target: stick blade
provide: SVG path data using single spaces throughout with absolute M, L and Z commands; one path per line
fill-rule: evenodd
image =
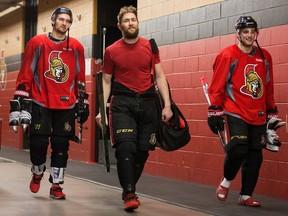
M 207 77 L 205 76 L 203 76 L 199 79 L 201 80 L 201 84 L 205 86 L 206 84 L 207 86 Z

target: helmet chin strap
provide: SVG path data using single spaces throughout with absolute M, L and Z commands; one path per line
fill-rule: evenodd
M 67 42 L 66 51 L 68 51 L 69 45 L 69 34 L 70 28 L 68 28 Z
M 240 35 L 238 31 L 237 37 L 238 41 L 243 45 L 243 41 L 241 36 Z
M 255 37 L 255 41 L 260 52 L 260 54 L 263 60 L 265 60 L 265 57 L 263 52 L 258 42 L 258 33 L 259 33 L 258 31 Z
M 240 43 L 242 43 L 242 40 L 240 35 L 238 33 L 237 37 Z
M 265 59 L 265 57 L 263 52 L 258 42 L 257 38 L 256 37 L 255 41 L 257 45 L 257 46 L 259 49 L 261 56 L 263 59 L 264 61 Z

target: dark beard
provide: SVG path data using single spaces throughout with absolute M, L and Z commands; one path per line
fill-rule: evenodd
M 58 34 L 65 35 L 66 35 L 66 34 L 68 30 L 65 31 L 54 28 L 54 31 L 58 33 Z
M 130 33 L 127 29 L 127 31 L 123 31 L 123 36 L 128 39 L 134 39 L 138 37 L 139 33 L 139 28 L 137 28 L 134 33 Z

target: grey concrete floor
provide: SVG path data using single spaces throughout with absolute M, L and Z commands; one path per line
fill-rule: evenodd
M 121 199 L 121 190 L 118 181 L 116 168 L 113 165 L 110 173 L 106 173 L 103 166 L 98 164 L 90 164 L 77 161 L 69 160 L 66 172 L 65 183 L 63 187 L 67 196 L 67 200 L 55 200 L 49 199 L 49 191 L 50 183 L 48 182 L 49 172 L 45 172 L 44 178 L 41 183 L 41 187 L 39 192 L 35 194 L 31 193 L 29 189 L 29 184 L 31 177 L 29 155 L 28 151 L 14 149 L 2 147 L 0 151 L 0 216 L 30 216 L 39 215 L 44 216 L 48 215 L 59 216 L 73 215 L 82 216 L 98 215 L 105 216 L 118 216 L 131 214 L 136 215 L 151 216 L 174 215 L 184 216 L 188 215 L 192 216 L 197 215 L 241 216 L 245 215 L 254 216 L 284 216 L 288 215 L 288 200 L 277 199 L 255 194 L 254 197 L 262 203 L 262 207 L 256 208 L 241 206 L 237 205 L 238 195 L 238 191 L 230 190 L 228 200 L 224 202 L 218 201 L 215 196 L 215 187 L 196 184 L 148 175 L 143 174 L 137 186 L 137 190 L 141 203 L 140 207 L 132 213 L 128 213 L 123 210 L 123 202 Z
M 104 186 L 91 181 L 87 181 L 71 177 L 66 177 L 63 192 L 65 192 L 67 196 L 67 200 L 54 200 L 49 198 L 49 192 L 50 184 L 47 176 L 42 180 L 39 192 L 35 194 L 31 193 L 29 189 L 29 183 L 31 178 L 30 171 L 30 167 L 14 162 L 1 162 L 0 165 L 1 174 L 0 181 L 2 186 L 0 188 L 0 215 L 3 216 L 51 216 L 88 216 L 92 215 L 111 216 L 121 216 L 131 214 L 123 211 L 123 203 L 118 200 L 121 195 L 121 191 L 116 189 Z M 185 216 L 191 215 L 200 216 L 209 215 L 204 213 L 154 200 L 146 197 L 141 197 L 141 206 L 133 213 L 136 215 L 155 216 L 153 215 L 172 215 L 179 214 Z

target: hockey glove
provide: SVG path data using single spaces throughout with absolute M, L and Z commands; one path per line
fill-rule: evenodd
M 12 126 L 14 131 L 17 132 L 17 129 L 16 128 L 19 124 L 20 107 L 20 102 L 17 100 L 13 100 L 15 99 L 11 100 L 10 101 L 10 107 L 9 122 L 9 126 Z
M 281 142 L 279 141 L 279 137 L 276 133 L 276 130 L 286 124 L 286 123 L 281 121 L 281 119 L 272 117 L 272 119 L 271 117 L 267 123 L 266 128 L 266 134 L 265 138 L 266 142 L 266 149 L 274 152 L 278 152 L 279 150 L 280 145 L 281 147 Z
M 16 90 L 14 94 L 14 98 L 10 101 L 10 107 L 9 122 L 9 126 L 13 127 L 14 132 L 18 132 L 17 126 L 22 123 L 24 130 L 25 130 L 27 126 L 31 123 L 31 119 L 32 103 L 31 99 L 28 99 L 29 95 L 29 93 L 25 91 L 25 86 L 21 84 L 20 84 Z
M 215 134 L 219 133 L 216 131 L 223 131 L 224 129 L 224 120 L 223 116 L 224 116 L 223 110 L 221 106 L 214 106 L 212 105 L 208 107 L 208 124 L 211 130 L 214 134 Z
M 278 118 L 278 113 L 277 106 L 275 106 L 275 107 L 271 109 L 267 109 L 266 111 L 267 119 L 267 123 L 271 118 L 275 117 L 273 118 Z
M 77 120 L 78 123 L 82 124 L 86 122 L 90 114 L 89 109 L 89 103 L 88 96 L 89 96 L 86 92 L 85 95 L 85 100 L 84 98 L 83 102 L 79 101 L 75 104 L 75 116 Z
M 21 111 L 19 117 L 19 123 L 22 124 L 24 129 L 29 125 L 31 124 L 31 120 L 32 116 L 31 117 L 32 107 L 32 100 L 27 98 L 24 98 L 21 104 Z

